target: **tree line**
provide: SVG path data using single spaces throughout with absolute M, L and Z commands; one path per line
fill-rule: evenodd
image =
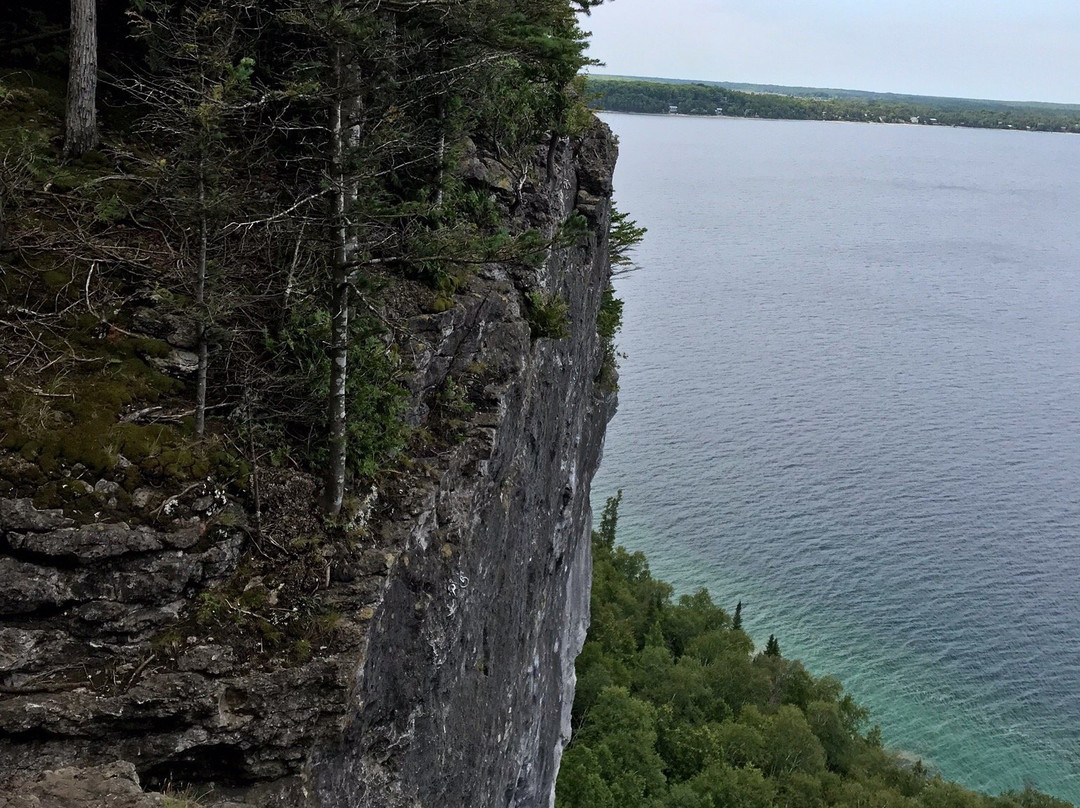
M 154 308 L 164 315 L 175 314 L 193 326 L 195 363 L 193 432 L 202 437 L 216 413 L 242 423 L 265 445 L 295 446 L 311 467 L 325 470 L 324 511 L 340 512 L 348 479 L 370 477 L 403 447 L 405 394 L 393 325 L 383 318 L 378 299 L 392 277 L 418 283 L 442 300 L 461 285 L 471 268 L 486 261 L 536 261 L 553 245 L 556 235 L 508 230 L 506 218 L 491 194 L 463 180 L 456 168 L 470 150 L 492 154 L 524 181 L 541 142 L 553 146 L 583 125 L 585 113 L 574 78 L 588 61 L 578 17 L 603 0 L 361 0 L 270 0 L 256 4 L 241 0 L 45 0 L 44 4 L 14 3 L 0 13 L 0 31 L 12 45 L 0 58 L 9 72 L 0 75 L 0 99 L 31 99 L 51 76 L 67 83 L 60 143 L 29 142 L 25 124 L 5 134 L 0 205 L 27 215 L 7 229 L 26 236 L 35 199 L 31 176 L 47 158 L 56 161 L 51 170 L 87 176 L 78 193 L 114 188 L 100 231 L 153 233 L 169 258 L 81 261 L 88 307 L 92 290 L 114 276 L 154 287 Z M 95 310 L 99 320 L 127 334 L 126 313 Z M 21 243 L 12 262 L 45 252 Z M 83 170 L 102 163 L 110 167 L 91 176 Z
M 1080 110 L 1059 109 L 1051 106 L 940 99 L 915 100 L 904 97 L 796 97 L 776 93 L 744 92 L 710 84 L 641 81 L 590 76 L 587 85 L 596 109 L 623 112 L 665 114 L 675 108 L 679 114 L 712 115 L 774 119 L 819 120 L 861 122 L 901 123 L 1058 132 L 1080 132 Z
M 706 590 L 674 599 L 672 586 L 651 576 L 646 557 L 616 545 L 620 495 L 608 501 L 593 537 L 594 568 L 590 629 L 578 662 L 571 742 L 565 752 L 557 785 L 556 808 L 864 808 L 1069 808 L 1068 804 L 1029 788 L 995 797 L 967 790 L 884 748 L 879 727 L 867 727 L 868 715 L 834 679 L 812 677 L 798 661 L 783 657 L 780 639 L 772 634 L 760 652 L 742 628 L 743 603 L 737 605 L 733 615 L 714 603 Z

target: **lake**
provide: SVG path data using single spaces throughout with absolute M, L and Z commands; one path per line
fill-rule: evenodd
M 706 586 L 729 611 L 742 599 L 745 625 L 760 647 L 775 632 L 785 656 L 802 659 L 815 675 L 835 674 L 882 726 L 884 739 L 964 785 L 996 793 L 1030 784 L 1080 805 L 1080 136 L 944 128 L 604 114 L 622 144 L 615 181 L 617 205 L 650 230 L 635 256 L 641 269 L 615 281 L 625 309 L 620 407 L 609 431 L 593 505 L 622 488 L 620 541 L 648 555 L 654 573 L 684 592 Z

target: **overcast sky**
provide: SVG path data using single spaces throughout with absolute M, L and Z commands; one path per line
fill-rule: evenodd
M 1080 0 L 608 0 L 582 22 L 593 34 L 590 55 L 606 63 L 597 73 L 857 89 L 948 96 L 1080 103 Z

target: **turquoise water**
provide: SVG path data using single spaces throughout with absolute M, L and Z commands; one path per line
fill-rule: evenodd
M 650 230 L 636 257 L 643 269 L 616 280 L 626 305 L 620 402 L 594 489 L 596 503 L 622 487 L 621 540 L 649 555 L 654 572 L 686 592 L 705 585 L 729 609 L 741 598 L 747 627 L 759 643 L 775 631 L 785 655 L 803 659 L 815 674 L 836 674 L 882 726 L 886 743 L 913 753 L 964 785 L 996 793 L 1030 784 L 1080 805 L 1080 227 L 1080 137 L 938 128 L 607 115 L 622 144 L 615 191 L 620 206 Z

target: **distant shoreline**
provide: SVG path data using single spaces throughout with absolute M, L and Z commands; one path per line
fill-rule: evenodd
M 919 124 L 901 121 L 856 120 L 830 119 L 765 117 L 737 116 L 684 113 L 642 112 L 618 110 L 594 107 L 593 113 L 624 115 L 640 117 L 737 121 L 757 121 L 859 125 L 886 126 L 897 126 L 944 129 L 972 129 L 1030 134 L 1059 135 L 1079 135 L 1080 131 L 1071 130 L 1065 131 L 965 125 L 955 124 Z
M 1004 108 L 1037 109 L 1080 113 L 1080 102 L 1029 101 L 956 96 L 944 96 L 844 88 L 832 88 L 690 79 L 627 76 L 619 74 L 591 74 L 587 77 L 600 81 L 621 81 L 642 82 L 665 85 L 694 85 L 716 87 L 747 93 L 822 99 L 855 99 L 913 103 L 921 105 L 950 104 L 963 104 L 998 109 Z
M 850 91 L 844 96 L 814 96 L 811 89 L 791 88 L 802 95 L 786 95 L 775 92 L 746 92 L 715 84 L 682 82 L 668 83 L 653 80 L 613 79 L 589 76 L 586 81 L 586 91 L 594 108 L 621 113 L 670 115 L 692 117 L 750 118 L 780 120 L 806 120 L 857 123 L 877 123 L 1080 134 L 1080 107 L 926 97 L 883 95 Z

